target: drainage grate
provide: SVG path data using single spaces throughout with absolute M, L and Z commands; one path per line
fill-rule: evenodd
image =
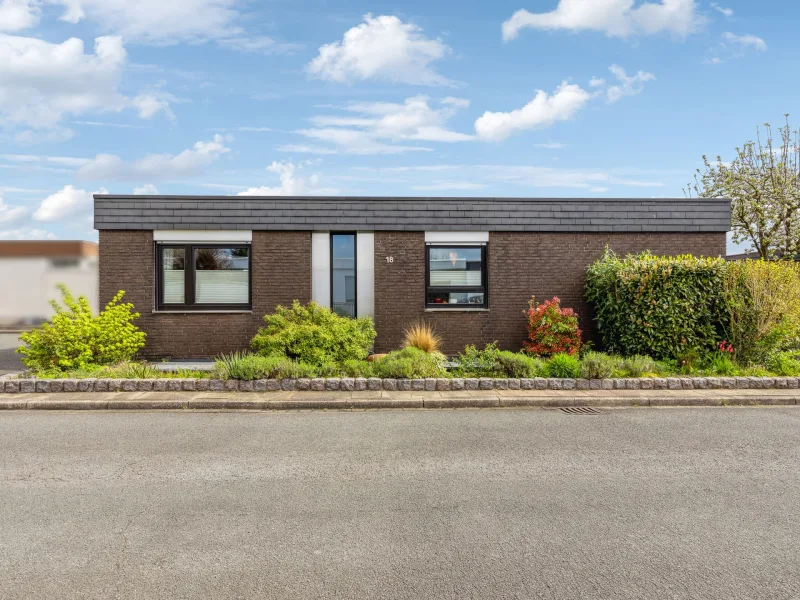
M 601 414 L 601 411 L 595 408 L 589 407 L 564 407 L 559 410 L 564 413 L 568 414 L 583 415 L 594 415 Z

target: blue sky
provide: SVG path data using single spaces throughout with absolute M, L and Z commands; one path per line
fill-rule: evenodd
M 67 238 L 97 239 L 90 220 L 92 192 L 186 194 L 287 194 L 679 197 L 704 154 L 728 156 L 764 122 L 779 123 L 798 101 L 800 83 L 793 75 L 800 46 L 796 33 L 800 7 L 791 2 L 660 0 L 523 0 L 487 2 L 223 0 L 0 0 L 0 239 Z

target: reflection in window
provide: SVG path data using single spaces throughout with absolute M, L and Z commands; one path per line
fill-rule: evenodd
M 199 304 L 246 304 L 249 300 L 249 248 L 195 248 L 195 302 Z
M 428 276 L 426 294 L 426 307 L 449 307 L 454 308 L 459 306 L 486 307 L 486 289 L 485 246 L 427 246 Z
M 331 285 L 332 301 L 331 305 L 334 312 L 342 316 L 356 318 L 356 234 L 331 234 L 331 274 L 332 278 Z
M 184 304 L 185 300 L 185 252 L 184 248 L 165 248 L 163 251 L 162 266 L 163 270 L 162 282 L 163 292 L 163 304 Z

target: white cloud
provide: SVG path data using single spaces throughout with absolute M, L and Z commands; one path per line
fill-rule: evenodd
M 26 227 L 16 229 L 0 231 L 0 239 L 9 240 L 50 240 L 57 239 L 53 233 L 41 229 Z
M 84 42 L 74 37 L 60 44 L 52 44 L 39 39 L 0 34 L 0 122 L 38 127 L 55 127 L 65 114 L 79 114 L 90 110 L 107 111 L 119 111 L 125 106 L 125 99 L 116 91 L 126 56 L 121 37 L 100 37 L 95 39 L 95 54 L 84 54 Z
M 591 87 L 601 87 L 605 85 L 606 83 L 605 79 L 602 78 L 592 77 L 589 83 L 590 88 Z
M 140 118 L 145 119 L 150 119 L 162 111 L 169 119 L 174 119 L 174 114 L 171 109 L 170 104 L 171 95 L 154 92 L 149 92 L 138 95 L 131 100 L 132 106 L 136 109 Z
M 608 87 L 606 91 L 608 101 L 612 103 L 616 102 L 626 96 L 638 95 L 643 91 L 645 82 L 652 81 L 656 79 L 652 73 L 639 70 L 634 76 L 628 76 L 623 68 L 618 65 L 613 65 L 608 68 L 619 83 Z
M 374 16 L 366 14 L 363 22 L 344 33 L 343 40 L 324 45 L 319 50 L 319 55 L 307 65 L 307 72 L 324 80 L 340 82 L 374 79 L 417 85 L 452 85 L 452 83 L 433 69 L 431 63 L 442 58 L 452 51 L 439 39 L 430 39 L 424 35 L 421 28 L 411 23 L 404 23 L 396 16 Z
M 533 145 L 536 147 L 550 149 L 564 149 L 568 147 L 568 145 L 563 143 L 551 142 L 546 143 L 538 143 Z
M 280 179 L 280 185 L 275 187 L 264 186 L 249 188 L 236 194 L 240 196 L 272 196 L 276 195 L 287 196 L 316 195 L 334 195 L 340 192 L 333 188 L 324 188 L 319 186 L 319 175 L 315 174 L 305 177 L 298 173 L 310 164 L 306 162 L 302 163 L 280 162 L 275 161 L 266 168 L 269 172 L 277 174 Z
M 473 172 L 478 169 L 487 180 L 512 184 L 528 187 L 582 189 L 590 191 L 597 191 L 601 189 L 608 192 L 608 186 L 612 185 L 630 187 L 663 187 L 663 182 L 633 179 L 600 170 L 559 168 L 519 165 L 482 165 L 472 168 Z
M 16 134 L 16 140 L 21 143 L 35 143 L 45 141 L 62 141 L 72 136 L 72 131 L 59 125 L 66 115 L 78 115 L 90 112 L 118 112 L 129 107 L 134 107 L 142 118 L 149 118 L 162 111 L 171 116 L 169 102 L 174 97 L 164 92 L 146 92 L 130 100 L 118 92 L 118 87 L 126 61 L 127 55 L 121 38 L 117 36 L 98 37 L 95 41 L 93 53 L 86 53 L 82 39 L 71 38 L 61 43 L 50 43 L 36 38 L 0 34 L 0 125 L 7 127 L 28 127 L 33 128 Z
M 590 30 L 602 32 L 609 36 L 622 37 L 663 33 L 670 33 L 683 37 L 701 29 L 706 19 L 698 13 L 698 3 L 694 0 L 662 0 L 655 2 L 637 2 L 637 0 L 559 0 L 557 7 L 552 12 L 540 13 L 532 13 L 524 9 L 518 11 L 502 25 L 503 40 L 514 40 L 523 28 L 578 31 Z
M 722 40 L 715 46 L 709 49 L 704 62 L 707 64 L 720 64 L 728 60 L 740 58 L 744 56 L 748 50 L 753 50 L 761 52 L 767 51 L 768 47 L 765 41 L 761 38 L 757 36 L 749 34 L 739 35 L 729 32 L 722 33 Z
M 27 208 L 20 206 L 12 206 L 5 203 L 3 197 L 0 195 L 0 224 L 9 224 L 17 221 L 23 218 L 28 212 Z
M 330 153 L 336 150 L 353 154 L 392 154 L 430 149 L 421 146 L 407 145 L 402 142 L 428 142 L 451 143 L 473 140 L 474 136 L 453 131 L 445 127 L 447 121 L 455 115 L 458 110 L 469 105 L 467 100 L 448 97 L 439 102 L 439 106 L 431 106 L 429 97 L 420 95 L 408 98 L 402 103 L 376 102 L 358 102 L 339 107 L 351 115 L 320 115 L 310 118 L 315 127 L 296 131 L 301 135 L 333 146 L 318 146 L 290 145 L 281 149 L 285 151 L 305 151 L 322 154 Z
M 480 138 L 492 141 L 500 141 L 519 131 L 550 126 L 559 121 L 571 120 L 587 103 L 593 95 L 577 85 L 568 83 L 564 80 L 552 95 L 548 94 L 544 90 L 539 90 L 534 98 L 522 108 L 508 112 L 485 112 L 475 123 L 475 130 Z
M 33 216 L 33 220 L 50 222 L 57 221 L 76 221 L 90 212 L 93 204 L 93 198 L 91 193 L 84 190 L 75 188 L 71 185 L 66 185 L 65 187 L 44 199 Z M 103 188 L 97 193 L 108 193 Z
M 68 167 L 73 167 L 77 168 L 89 162 L 89 159 L 84 158 L 41 155 L 17 154 L 0 154 L 0 159 L 26 164 L 50 164 Z
M 77 174 L 80 179 L 160 179 L 171 177 L 194 175 L 201 172 L 224 154 L 231 150 L 226 146 L 227 138 L 219 134 L 209 141 L 199 141 L 190 149 L 185 150 L 176 155 L 162 154 L 152 154 L 131 162 L 125 162 L 118 155 L 100 154 L 79 169 Z
M 64 5 L 66 9 L 61 19 L 75 24 L 84 19 L 96 21 L 104 31 L 112 31 L 130 41 L 157 44 L 174 44 L 182 42 L 198 42 L 210 39 L 230 39 L 242 34 L 242 29 L 235 24 L 240 15 L 236 8 L 237 0 L 53 0 L 47 0 L 52 3 Z
M 465 181 L 439 181 L 431 184 L 411 186 L 411 189 L 418 191 L 466 191 L 482 189 L 488 186 L 484 184 Z
M 733 16 L 734 11 L 732 9 L 723 7 L 716 2 L 712 2 L 711 5 L 713 8 L 725 16 L 729 17 Z
M 13 32 L 22 30 L 33 26 L 38 23 L 40 11 L 38 4 L 35 0 L 0 0 L 0 31 Z
M 737 35 L 730 32 L 726 32 L 722 34 L 723 41 L 742 50 L 749 48 L 752 48 L 758 51 L 767 51 L 767 44 L 763 39 L 754 35 L 747 34 L 741 35 Z
M 157 195 L 158 191 L 155 185 L 151 184 L 146 184 L 140 187 L 135 187 L 132 194 L 139 195 Z
M 247 53 L 256 53 L 269 55 L 284 54 L 289 54 L 302 49 L 302 45 L 298 44 L 279 42 L 272 38 L 267 36 L 261 36 L 249 37 L 245 35 L 240 35 L 235 37 L 220 40 L 220 44 L 225 47 L 234 50 Z

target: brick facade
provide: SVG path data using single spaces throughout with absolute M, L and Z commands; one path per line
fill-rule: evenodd
M 311 298 L 311 232 L 253 232 L 252 245 L 252 314 L 174 313 L 154 313 L 155 274 L 153 231 L 100 230 L 100 249 L 99 270 L 101 306 L 108 302 L 119 289 L 126 290 L 125 300 L 132 302 L 141 316 L 135 323 L 148 334 L 143 355 L 149 358 L 171 357 L 182 358 L 200 358 L 248 348 L 250 340 L 261 324 L 263 315 L 273 311 L 277 304 L 291 304 L 294 298 L 307 303 Z
M 404 328 L 414 322 L 423 320 L 433 325 L 443 339 L 445 352 L 455 354 L 467 344 L 482 345 L 497 340 L 502 349 L 519 350 L 526 336 L 526 321 L 523 312 L 532 294 L 540 301 L 559 295 L 563 306 L 574 308 L 579 313 L 585 339 L 594 339 L 592 318 L 584 297 L 585 272 L 588 265 L 602 255 L 607 244 L 619 255 L 647 250 L 662 255 L 690 253 L 698 255 L 725 255 L 726 238 L 724 233 L 667 233 L 653 234 L 535 233 L 491 232 L 488 250 L 488 311 L 472 311 L 424 310 L 425 242 L 423 232 L 375 232 L 375 322 L 378 333 L 376 352 L 387 352 L 400 346 Z M 393 257 L 391 264 L 386 261 L 387 255 Z
M 592 319 L 584 298 L 585 269 L 600 256 L 607 245 L 620 254 L 649 250 L 656 254 L 690 253 L 700 255 L 725 255 L 725 233 L 541 233 L 491 232 L 488 250 L 488 311 L 425 310 L 425 244 L 423 232 L 375 232 L 375 324 L 378 334 L 375 351 L 384 353 L 400 346 L 404 327 L 421 319 L 432 324 L 444 340 L 444 350 L 453 355 L 470 343 L 481 345 L 497 340 L 504 349 L 519 350 L 526 335 L 526 322 L 522 312 L 533 294 L 541 301 L 558 295 L 564 305 L 578 311 L 585 339 L 594 339 Z M 147 334 L 146 357 L 200 358 L 245 349 L 261 324 L 263 315 L 274 310 L 276 304 L 290 304 L 295 298 L 305 303 L 311 299 L 311 233 L 306 231 L 254 231 L 252 245 L 252 314 L 154 313 L 155 273 L 153 231 L 100 230 L 100 300 L 102 306 L 121 288 L 142 316 L 136 322 Z

